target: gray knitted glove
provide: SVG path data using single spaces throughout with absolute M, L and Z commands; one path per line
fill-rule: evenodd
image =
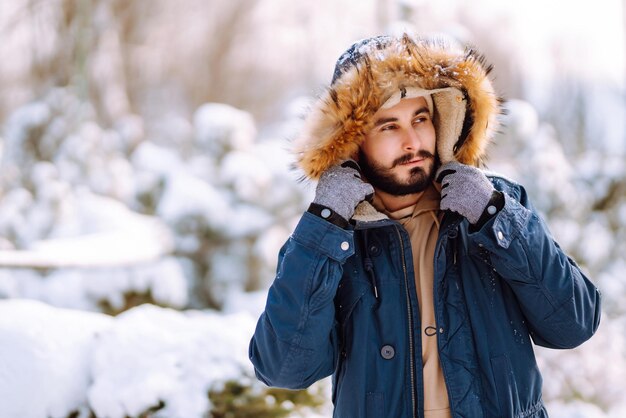
M 458 213 L 468 219 L 471 224 L 476 224 L 485 210 L 491 199 L 494 189 L 494 187 L 480 169 L 453 161 L 445 164 L 438 169 L 436 176 L 436 181 L 442 183 L 440 207 L 443 210 L 450 210 Z
M 322 205 L 332 210 L 346 220 L 349 220 L 353 215 L 356 207 L 361 201 L 371 199 L 374 193 L 374 189 L 370 184 L 366 183 L 361 180 L 360 168 L 354 160 L 347 160 L 339 165 L 336 165 L 323 172 L 320 178 L 316 189 L 316 193 L 313 203 Z

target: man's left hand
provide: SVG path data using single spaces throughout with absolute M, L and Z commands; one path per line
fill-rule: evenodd
M 442 184 L 440 206 L 441 210 L 448 210 L 456 212 L 468 219 L 471 224 L 476 224 L 487 207 L 494 191 L 494 187 L 481 170 L 477 168 L 456 162 L 450 162 L 441 166 L 436 174 L 436 181 Z

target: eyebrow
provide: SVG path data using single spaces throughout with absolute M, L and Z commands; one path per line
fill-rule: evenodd
M 381 118 L 375 121 L 374 127 L 377 127 L 386 123 L 399 121 L 397 120 L 399 119 L 394 117 L 391 117 L 387 118 Z M 413 116 L 416 116 L 424 112 L 429 113 L 429 112 L 428 108 L 424 106 L 416 110 Z

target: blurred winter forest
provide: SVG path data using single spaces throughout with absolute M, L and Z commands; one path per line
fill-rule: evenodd
M 566 351 L 537 350 L 551 417 L 626 417 L 626 191 L 626 8 L 621 0 L 605 0 L 601 5 L 582 2 L 463 0 L 320 0 L 313 2 L 271 0 L 1 0 L 0 15 L 0 417 L 311 417 L 329 415 L 328 381 L 301 392 L 269 390 L 254 380 L 246 347 L 273 277 L 278 251 L 312 198 L 313 185 L 298 182 L 299 174 L 290 168 L 289 140 L 295 138 L 309 102 L 330 80 L 335 59 L 355 40 L 381 33 L 418 33 L 476 45 L 494 67 L 495 85 L 506 100 L 502 126 L 490 152 L 488 167 L 524 184 L 560 244 L 592 278 L 603 293 L 603 320 L 597 335 L 578 349 Z

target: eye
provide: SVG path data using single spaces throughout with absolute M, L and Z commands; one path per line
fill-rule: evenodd
M 429 120 L 429 117 L 425 115 L 422 115 L 417 117 L 413 120 L 414 125 L 415 124 L 417 124 L 425 122 Z
M 397 126 L 394 124 L 389 124 L 381 127 L 381 131 L 388 131 L 397 129 Z

